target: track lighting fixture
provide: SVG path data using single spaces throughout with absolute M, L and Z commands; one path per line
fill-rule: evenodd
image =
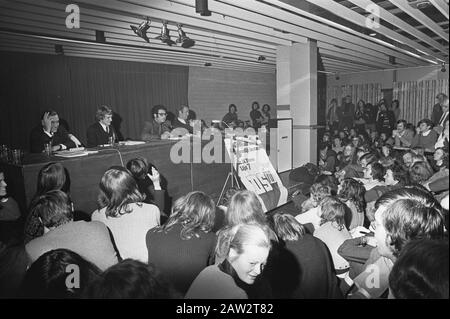
M 265 60 L 267 58 L 265 56 L 261 55 L 260 56 L 259 55 L 257 60 L 260 62 Z
M 442 62 L 441 68 L 441 72 L 446 72 L 446 69 L 445 62 Z
M 148 43 L 149 43 L 149 39 L 147 36 L 147 30 L 148 30 L 150 26 L 150 22 L 148 18 L 147 19 L 147 20 L 142 22 L 138 27 L 134 26 L 135 25 L 130 25 L 131 29 L 133 30 L 136 35 L 143 39 Z
M 176 43 L 170 39 L 170 31 L 167 26 L 167 21 L 162 21 L 163 24 L 161 30 L 161 35 L 155 38 L 161 40 L 161 42 L 162 42 L 170 46 L 171 46 Z
M 177 43 L 181 43 L 181 46 L 184 48 L 189 48 L 195 45 L 195 41 L 189 38 L 184 31 L 183 29 L 182 31 L 182 26 L 181 24 L 177 24 L 179 37 L 178 38 L 176 41 Z

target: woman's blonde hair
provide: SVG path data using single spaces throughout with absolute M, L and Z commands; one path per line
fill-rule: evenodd
M 253 192 L 247 190 L 243 190 L 235 193 L 232 197 L 229 204 L 225 217 L 226 225 L 231 226 L 243 223 L 248 223 L 255 222 L 263 224 L 267 223 L 265 214 L 264 214 L 262 206 L 256 194 Z
M 262 225 L 258 223 L 252 223 L 248 224 L 240 224 L 230 227 L 226 227 L 219 231 L 216 249 L 216 258 L 225 259 L 228 257 L 231 247 L 240 255 L 244 252 L 244 245 L 253 245 L 270 249 L 272 246 L 271 240 L 277 241 L 276 236 L 268 225 Z

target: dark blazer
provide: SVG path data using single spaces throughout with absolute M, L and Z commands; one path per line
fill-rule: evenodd
M 431 120 L 435 126 L 439 124 L 439 121 L 443 114 L 442 105 L 441 107 L 440 103 L 434 104 L 431 116 Z
M 178 120 L 178 118 L 175 118 L 172 124 L 173 129 L 181 127 L 181 128 L 185 128 L 187 130 L 192 134 L 193 133 L 193 129 L 188 123 L 186 124 L 183 123 Z
M 66 130 L 63 126 L 59 126 L 57 132 L 53 134 L 53 137 L 48 136 L 44 131 L 43 126 L 39 125 L 32 130 L 30 134 L 30 151 L 33 153 L 39 153 L 43 151 L 45 144 L 49 143 L 53 146 L 61 144 L 65 145 L 68 148 L 72 148 L 76 147 L 75 143 L 70 139 Z
M 109 143 L 109 138 L 110 136 L 114 136 L 114 141 L 117 142 L 117 135 L 112 125 L 109 126 L 109 133 L 105 132 L 103 128 L 99 122 L 97 122 L 93 124 L 87 129 L 87 147 L 96 147 L 100 145 L 107 144 Z

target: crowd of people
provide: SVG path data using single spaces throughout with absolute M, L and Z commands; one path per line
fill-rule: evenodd
M 171 207 L 165 207 L 160 172 L 144 158 L 134 158 L 123 166 L 112 166 L 105 171 L 99 183 L 97 209 L 92 212 L 76 212 L 70 193 L 70 172 L 59 162 L 48 163 L 39 171 L 36 193 L 26 212 L 21 213 L 15 200 L 8 195 L 6 177 L 0 172 L 0 223 L 7 222 L 8 232 L 0 232 L 0 297 L 41 298 L 114 298 L 259 299 L 282 298 L 448 298 L 449 251 L 448 246 L 449 172 L 449 135 L 448 98 L 443 96 L 438 124 L 424 118 L 418 125 L 418 130 L 387 109 L 384 100 L 379 103 L 375 119 L 388 118 L 371 123 L 365 120 L 366 104 L 360 100 L 357 109 L 352 108 L 349 98 L 336 120 L 329 116 L 329 129 L 321 138 L 319 163 L 308 191 L 294 192 L 295 214 L 280 211 L 264 212 L 258 195 L 248 190 L 229 190 L 224 201 L 219 207 L 205 192 L 193 191 L 178 198 Z M 149 136 L 163 134 L 160 128 L 149 123 L 144 133 Z M 157 107 L 154 119 L 165 117 L 164 108 Z M 51 112 L 44 121 L 51 125 Z M 181 118 L 187 114 L 188 110 L 180 110 Z M 230 105 L 230 113 L 236 112 L 236 107 Z

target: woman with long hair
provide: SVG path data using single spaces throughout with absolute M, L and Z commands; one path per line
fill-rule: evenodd
M 320 227 L 314 231 L 314 236 L 323 241 L 328 247 L 332 257 L 337 276 L 341 278 L 345 278 L 349 270 L 349 262 L 339 255 L 338 250 L 342 243 L 346 240 L 351 238 L 351 236 L 345 225 L 345 218 L 346 206 L 339 199 L 330 196 L 323 199 L 320 205 L 320 216 L 321 218 Z
M 365 192 L 365 189 L 362 183 L 354 179 L 350 178 L 345 178 L 342 182 L 339 187 L 339 191 L 338 196 L 347 206 L 349 208 L 350 214 L 345 214 L 346 223 L 347 227 L 350 231 L 359 226 L 363 226 L 365 213 L 366 204 L 364 196 Z
M 145 237 L 148 230 L 160 224 L 160 212 L 157 206 L 144 203 L 144 195 L 139 192 L 138 186 L 133 176 L 126 168 L 119 166 L 109 168 L 104 174 L 99 184 L 98 209 L 92 213 L 92 220 L 102 221 L 110 230 L 112 234 L 121 258 L 131 258 L 147 262 L 147 251 L 145 243 Z
M 59 162 L 53 162 L 47 164 L 41 168 L 38 174 L 37 185 L 37 189 L 33 199 L 43 195 L 49 191 L 56 190 L 60 190 L 68 195 L 70 191 L 70 177 L 67 169 Z M 31 240 L 44 234 L 44 227 L 36 214 L 29 213 L 25 222 L 24 229 L 24 243 L 26 244 Z
M 213 263 L 214 257 L 214 249 L 216 241 L 216 235 L 212 231 L 214 223 L 215 213 L 215 205 L 212 199 L 204 193 L 199 191 L 194 191 L 176 200 L 173 206 L 171 215 L 166 223 L 162 226 L 149 230 L 146 236 L 146 241 L 148 253 L 148 262 L 153 263 L 172 284 L 178 292 L 184 295 L 194 279 L 204 268 Z

